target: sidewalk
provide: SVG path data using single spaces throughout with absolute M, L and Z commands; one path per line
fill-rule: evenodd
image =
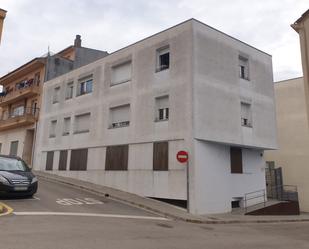
M 108 187 L 103 186 L 79 180 L 71 178 L 59 176 L 41 171 L 35 171 L 34 173 L 39 177 L 50 181 L 59 182 L 102 195 L 107 195 L 111 198 L 131 205 L 137 207 L 153 212 L 165 217 L 183 221 L 195 223 L 214 224 L 256 223 L 268 223 L 291 222 L 300 222 L 309 221 L 309 215 L 308 213 L 297 216 L 248 216 L 230 213 L 211 215 L 199 216 L 190 214 L 184 209 L 179 208 L 169 204 L 148 198 L 143 197 Z

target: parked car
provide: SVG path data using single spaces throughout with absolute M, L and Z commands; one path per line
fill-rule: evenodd
M 34 195 L 37 191 L 38 187 L 38 182 L 37 178 L 31 171 L 27 164 L 19 157 L 13 156 L 0 155 L 0 195 L 26 196 L 30 196 Z

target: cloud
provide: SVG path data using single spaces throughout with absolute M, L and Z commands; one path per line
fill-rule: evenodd
M 46 53 L 49 45 L 54 53 L 72 44 L 76 34 L 82 34 L 83 46 L 105 50 L 111 52 L 190 18 L 194 17 L 218 29 L 273 55 L 274 70 L 275 80 L 283 77 L 292 77 L 301 75 L 301 69 L 298 34 L 288 26 L 293 22 L 308 8 L 306 0 L 273 0 L 265 1 L 253 0 L 249 1 L 245 0 L 184 0 L 154 1 L 134 0 L 130 1 L 118 0 L 55 0 L 51 1 L 33 0 L 0 0 L 0 6 L 8 11 L 2 43 L 0 47 L 0 76 L 35 57 Z

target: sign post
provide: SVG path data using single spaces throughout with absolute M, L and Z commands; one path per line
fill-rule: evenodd
M 177 155 L 176 156 L 176 157 L 178 161 L 179 162 L 184 164 L 185 162 L 186 164 L 187 182 L 187 210 L 189 213 L 189 159 L 188 161 L 189 157 L 189 156 L 187 151 L 178 151 Z

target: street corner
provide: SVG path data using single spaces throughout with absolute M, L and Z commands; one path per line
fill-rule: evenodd
M 5 204 L 0 202 L 0 217 L 3 216 L 11 214 L 13 211 L 13 209 L 7 205 Z

